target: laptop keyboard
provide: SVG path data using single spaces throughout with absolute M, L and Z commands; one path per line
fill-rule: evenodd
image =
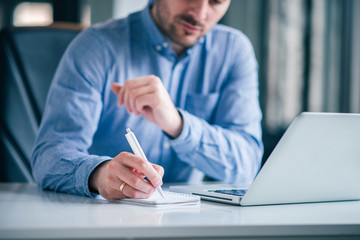
M 226 190 L 208 190 L 212 192 L 213 192 L 226 194 L 238 196 L 243 196 L 246 192 L 248 190 L 244 189 L 230 189 Z

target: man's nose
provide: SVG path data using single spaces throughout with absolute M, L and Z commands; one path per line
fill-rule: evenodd
M 201 22 L 207 19 L 208 12 L 209 2 L 208 0 L 193 0 L 195 1 L 191 1 L 190 11 L 196 20 Z

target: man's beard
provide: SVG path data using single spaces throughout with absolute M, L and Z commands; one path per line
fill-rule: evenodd
M 173 42 L 179 45 L 187 48 L 192 46 L 203 36 L 202 32 L 203 34 L 204 25 L 197 22 L 193 17 L 186 15 L 179 15 L 175 17 L 175 22 L 170 24 L 169 33 L 168 31 L 167 37 Z M 179 34 L 177 30 L 176 23 L 182 21 L 183 21 L 195 27 L 197 27 L 201 29 L 199 36 L 197 36 L 195 40 L 191 42 L 187 43 L 181 41 L 181 33 Z M 184 35 L 189 36 L 193 35 L 193 33 L 191 33 L 185 30 L 181 29 L 181 31 L 183 31 Z

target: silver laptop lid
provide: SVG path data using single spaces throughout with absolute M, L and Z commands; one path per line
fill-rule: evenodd
M 303 113 L 295 119 L 287 130 L 241 201 L 241 205 L 251 205 L 274 204 L 330 201 L 351 200 L 356 200 L 360 199 L 360 114 L 320 113 Z

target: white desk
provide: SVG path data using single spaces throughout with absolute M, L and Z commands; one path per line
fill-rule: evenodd
M 125 239 L 256 239 L 263 239 L 272 237 L 276 239 L 287 239 L 294 237 L 317 239 L 360 239 L 360 201 L 328 203 L 304 204 L 275 206 L 247 207 L 231 206 L 218 203 L 202 202 L 201 207 L 188 207 L 173 209 L 160 209 L 122 204 L 64 194 L 41 191 L 35 185 L 25 184 L 0 184 L 0 239 Z

